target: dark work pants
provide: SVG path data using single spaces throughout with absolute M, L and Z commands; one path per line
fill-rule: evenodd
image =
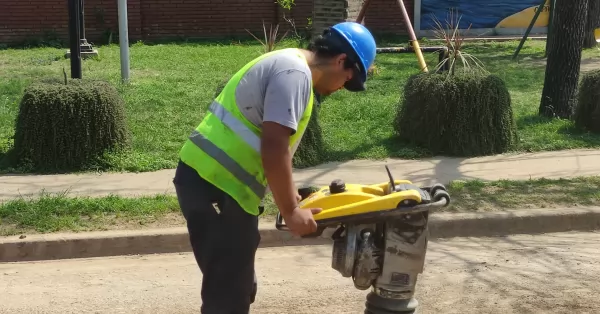
M 186 220 L 190 241 L 196 261 L 203 275 L 201 296 L 202 300 L 201 313 L 210 314 L 234 314 L 249 313 L 250 304 L 254 302 L 256 291 L 256 278 L 254 270 L 255 255 L 260 239 L 258 228 L 258 217 L 247 213 L 240 207 L 238 203 L 227 194 L 201 178 L 194 169 L 180 162 L 173 181 L 181 210 Z

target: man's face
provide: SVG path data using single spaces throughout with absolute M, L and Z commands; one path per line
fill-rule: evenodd
M 324 96 L 328 96 L 341 89 L 344 88 L 344 84 L 353 77 L 354 73 L 353 68 L 344 69 L 344 65 L 346 58 L 346 54 L 341 54 L 336 57 L 331 59 L 330 62 L 322 66 L 321 68 L 323 75 L 320 81 L 315 87 L 318 93 Z

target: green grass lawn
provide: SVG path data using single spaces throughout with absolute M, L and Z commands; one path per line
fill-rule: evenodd
M 151 171 L 175 166 L 179 148 L 192 129 L 200 122 L 218 84 L 247 62 L 260 54 L 261 46 L 245 44 L 204 44 L 131 45 L 131 84 L 117 87 L 125 100 L 129 126 L 133 133 L 133 153 L 111 157 L 109 170 L 122 171 Z M 343 91 L 328 98 L 324 103 L 320 115 L 329 161 L 340 161 L 359 158 L 380 158 L 391 157 L 416 158 L 429 155 L 427 151 L 400 142 L 393 138 L 392 122 L 401 93 L 401 89 L 410 75 L 419 72 L 414 54 L 379 54 L 375 60 L 380 73 L 368 82 L 368 92 L 356 94 Z M 600 136 L 574 132 L 570 121 L 548 120 L 537 117 L 544 75 L 543 52 L 545 41 L 529 41 L 521 51 L 519 64 L 510 60 L 518 41 L 500 43 L 466 43 L 467 49 L 481 60 L 489 71 L 505 80 L 510 90 L 521 141 L 514 147 L 514 151 L 556 150 L 584 147 L 600 147 Z M 64 49 L 40 48 L 24 50 L 0 50 L 0 160 L 12 144 L 13 125 L 24 88 L 34 80 L 47 77 L 62 78 L 63 68 L 69 73 L 69 60 L 63 58 Z M 83 61 L 83 77 L 107 79 L 117 85 L 120 79 L 119 48 L 115 45 L 98 47 L 100 58 Z M 584 52 L 584 58 L 600 58 L 600 52 L 596 49 Z M 432 69 L 438 54 L 426 54 L 426 60 Z M 19 171 L 4 165 L 2 171 Z M 435 45 L 440 44 L 431 42 L 422 45 Z
M 113 196 L 95 198 L 87 197 L 70 197 L 66 195 L 56 195 L 44 194 L 39 197 L 31 199 L 16 199 L 0 204 L 0 236 L 4 236 L 27 233 L 43 233 L 63 231 L 81 231 L 119 229 L 134 229 L 159 227 L 185 226 L 176 197 L 169 195 L 161 195 L 138 198 L 128 198 Z M 551 180 L 547 179 L 520 181 L 511 181 L 507 180 L 487 182 L 479 181 L 455 181 L 446 186 L 451 198 L 451 205 L 440 210 L 448 212 L 477 212 L 499 211 L 529 208 L 542 208 L 588 206 L 600 206 L 600 177 L 582 177 L 580 178 Z M 266 199 L 264 219 L 272 221 L 277 209 L 269 195 Z

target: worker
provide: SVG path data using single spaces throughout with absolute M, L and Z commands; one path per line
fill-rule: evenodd
M 376 45 L 373 36 L 363 25 L 351 22 L 342 22 L 327 29 L 313 40 L 306 49 L 288 48 L 267 53 L 251 61 L 234 74 L 217 97 L 212 102 L 205 117 L 184 143 L 179 155 L 179 162 L 173 181 L 181 210 L 186 221 L 191 245 L 197 263 L 203 275 L 201 294 L 202 301 L 201 312 L 227 314 L 247 313 L 256 296 L 255 254 L 260 241 L 258 218 L 262 211 L 260 206 L 268 187 L 285 223 L 293 234 L 304 235 L 317 231 L 313 215 L 322 209 L 299 209 L 298 204 L 301 199 L 292 179 L 292 157 L 308 124 L 315 101 L 315 94 L 326 96 L 344 88 L 353 92 L 365 90 L 365 82 L 376 55 Z

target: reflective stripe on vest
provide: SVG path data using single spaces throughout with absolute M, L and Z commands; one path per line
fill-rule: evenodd
M 247 127 L 232 114 L 228 110 L 215 100 L 214 100 L 209 107 L 209 111 L 217 117 L 226 125 L 233 131 L 238 135 L 250 146 L 257 152 L 260 152 L 260 145 L 261 141 L 260 138 Z
M 250 174 L 244 169 L 233 159 L 222 150 L 201 134 L 198 131 L 194 130 L 189 138 L 195 145 L 206 153 L 227 169 L 239 180 L 250 188 L 258 197 L 262 197 L 266 188 L 256 180 L 256 178 Z

